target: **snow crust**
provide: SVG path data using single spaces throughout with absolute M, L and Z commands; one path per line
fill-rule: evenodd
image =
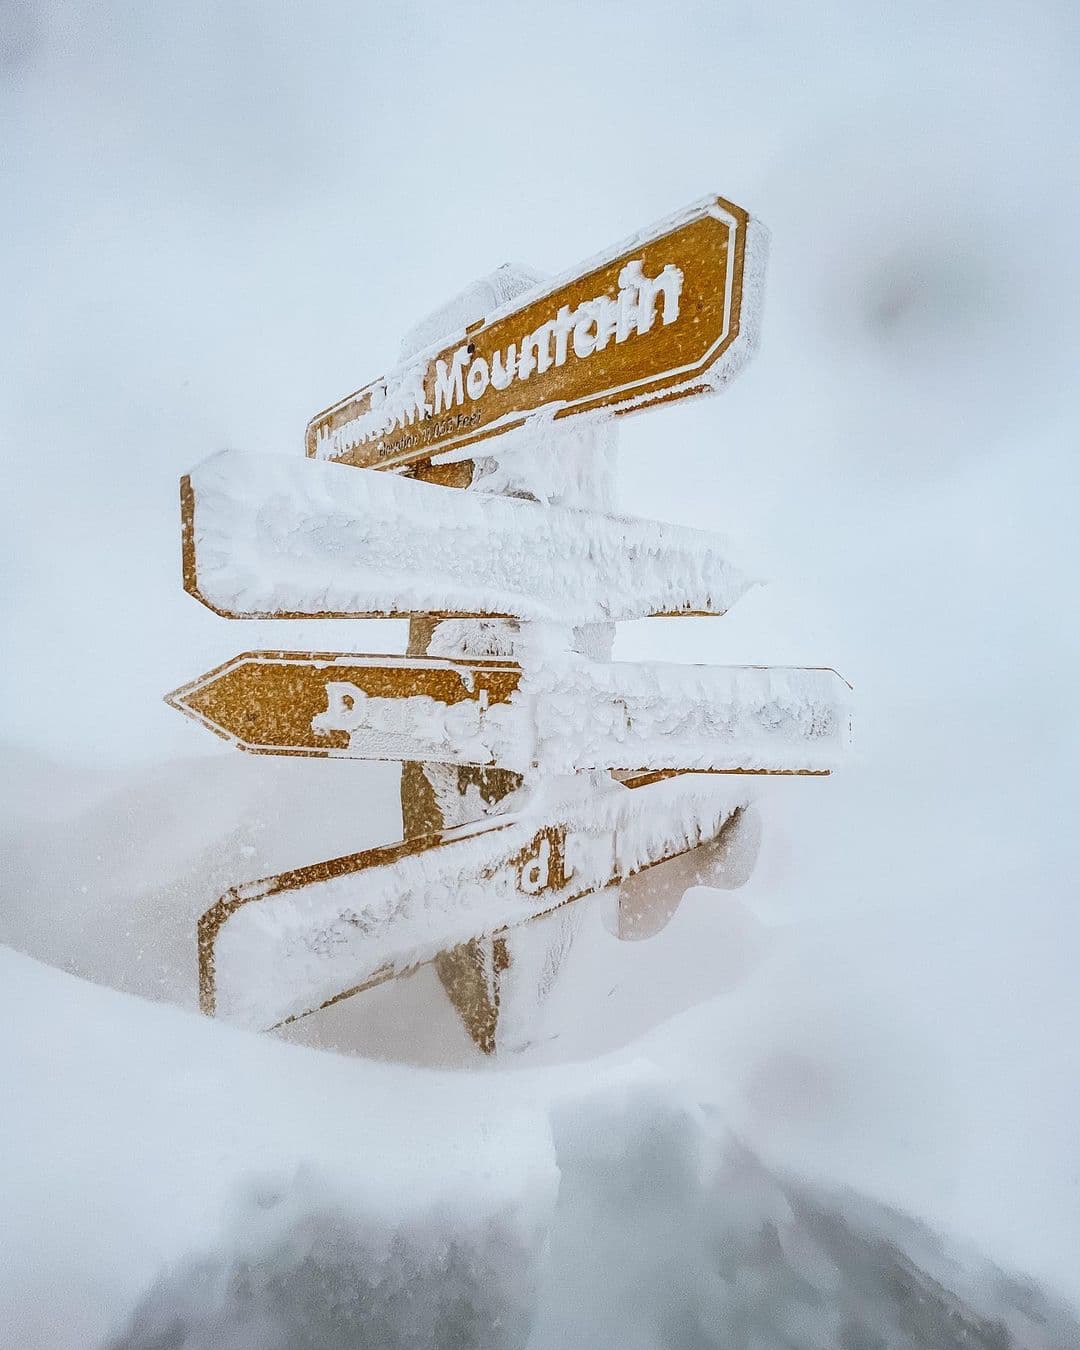
M 218 1015 L 250 1028 L 265 1028 L 311 1010 L 340 993 L 375 978 L 406 971 L 467 940 L 518 924 L 665 858 L 714 839 L 736 811 L 748 803 L 745 788 L 721 781 L 683 777 L 632 790 L 604 778 L 577 776 L 546 781 L 509 812 L 451 833 L 443 845 L 388 863 L 264 896 L 260 882 L 237 891 L 254 898 L 231 913 L 216 937 L 215 956 Z
M 785 668 L 682 666 L 663 663 L 596 663 L 571 660 L 551 663 L 526 676 L 520 693 L 531 701 L 538 739 L 533 761 L 548 772 L 563 772 L 594 767 L 829 771 L 837 765 L 847 744 L 850 717 L 844 681 L 831 670 Z
M 571 624 L 606 622 L 668 611 L 723 612 L 752 585 L 729 561 L 724 540 L 707 532 L 653 521 L 605 515 L 456 490 L 345 466 L 226 450 L 198 466 L 190 476 L 195 495 L 194 528 L 199 590 L 204 601 L 229 615 L 441 613 L 501 614 Z
M 400 698 L 370 696 L 347 680 L 328 684 L 328 709 L 312 719 L 316 730 L 349 732 L 349 747 L 334 754 L 498 765 L 523 772 L 566 774 L 585 769 L 667 769 L 828 772 L 836 766 L 846 744 L 850 717 L 844 680 L 828 669 L 681 666 L 657 663 L 601 663 L 559 653 L 531 661 L 510 701 L 491 705 L 471 698 L 447 705 L 423 695 Z M 533 652 L 526 638 L 522 655 L 527 660 Z
M 617 424 L 609 417 L 584 415 L 575 419 L 552 424 L 532 423 L 503 433 L 497 438 L 472 449 L 486 452 L 474 457 L 474 477 L 466 490 L 611 513 L 616 509 Z M 457 458 L 470 458 L 462 451 L 436 457 L 435 463 L 448 463 Z

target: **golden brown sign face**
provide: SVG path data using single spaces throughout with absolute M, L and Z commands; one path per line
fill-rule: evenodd
M 559 418 L 600 410 L 615 415 L 713 389 L 732 375 L 751 349 L 756 330 L 756 290 L 751 294 L 749 261 L 765 236 L 744 210 L 720 198 L 709 198 L 562 278 L 478 323 L 435 352 L 374 381 L 313 418 L 306 431 L 307 455 L 373 469 L 411 464 L 516 427 L 531 417 Z
M 348 655 L 329 653 L 247 652 L 166 696 L 167 702 L 227 740 L 250 752 L 326 757 L 343 754 L 367 758 L 401 759 L 425 749 L 415 734 L 415 715 L 407 722 L 394 715 L 405 699 L 428 699 L 432 715 L 452 716 L 464 704 L 479 710 L 508 701 L 522 677 L 519 666 L 496 661 L 473 660 L 461 662 L 438 658 Z M 365 744 L 357 748 L 358 733 L 368 732 Z
M 845 682 L 831 669 L 696 667 L 687 675 L 677 667 L 576 662 L 560 672 L 524 669 L 508 660 L 249 651 L 166 697 L 170 704 L 239 747 L 255 752 L 499 768 L 517 773 L 535 767 L 557 775 L 592 769 L 614 769 L 624 782 L 664 778 L 679 770 L 708 773 L 828 773 L 846 735 Z M 566 698 L 577 701 L 575 720 L 567 722 Z

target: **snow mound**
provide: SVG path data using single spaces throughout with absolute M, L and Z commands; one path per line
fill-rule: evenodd
M 304 1172 L 285 1185 L 251 1183 L 239 1189 L 230 1204 L 220 1249 L 189 1260 L 159 1278 L 143 1297 L 124 1332 L 108 1344 L 110 1350 L 138 1350 L 175 1345 L 190 1350 L 368 1350 L 455 1346 L 492 1350 L 525 1344 L 531 1318 L 537 1251 L 523 1236 L 512 1211 L 492 1213 L 445 1206 L 401 1220 L 370 1213 L 322 1174 Z
M 322 1178 L 301 1175 L 285 1190 L 252 1184 L 234 1198 L 222 1244 L 154 1282 L 111 1350 L 146 1350 L 175 1343 L 189 1350 L 283 1350 L 310 1346 L 325 1350 L 451 1350 L 556 1350 L 607 1345 L 642 1350 L 745 1347 L 749 1350 L 902 1350 L 914 1346 L 948 1350 L 1056 1350 L 1079 1343 L 1080 1329 L 1067 1310 L 1031 1285 L 977 1259 L 952 1253 L 930 1230 L 900 1214 L 850 1194 L 828 1194 L 771 1171 L 737 1140 L 713 1137 L 706 1117 L 668 1085 L 638 1069 L 592 1094 L 557 1103 L 553 1115 L 560 1196 L 546 1218 L 546 1246 L 522 1230 L 512 1211 L 488 1212 L 481 1195 L 474 1214 L 435 1211 L 395 1224 L 350 1204 Z
M 605 1346 L 628 1350 L 791 1350 L 1011 1350 L 1059 1350 L 1080 1344 L 1080 1324 L 1044 1291 L 946 1245 L 925 1227 L 850 1193 L 833 1194 L 772 1170 L 722 1128 L 711 1108 L 644 1060 L 597 1060 L 576 1069 L 459 1075 L 410 1071 L 301 1050 L 91 985 L 0 948 L 4 1016 L 10 1035 L 5 1087 L 21 1110 L 6 1119 L 0 1162 L 0 1319 L 19 1350 L 165 1350 L 421 1350 L 537 1350 Z
M 831 1192 L 770 1169 L 736 1139 L 713 1130 L 709 1115 L 668 1083 L 638 1077 L 558 1107 L 553 1115 L 556 1153 L 561 1182 L 530 1350 L 608 1345 L 638 1350 L 678 1347 L 726 1350 L 906 1350 L 918 1346 L 944 1350 L 1055 1350 L 1080 1344 L 1080 1326 L 1069 1311 L 1028 1282 L 1015 1279 L 970 1253 L 952 1250 L 929 1229 L 902 1214 L 848 1192 Z

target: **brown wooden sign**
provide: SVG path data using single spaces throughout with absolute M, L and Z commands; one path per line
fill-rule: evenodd
M 662 783 L 635 790 L 581 791 L 574 802 L 503 816 L 334 859 L 233 888 L 204 913 L 198 924 L 199 990 L 201 1010 L 262 1030 L 286 1023 L 408 971 L 473 936 L 498 933 L 724 837 L 743 812 L 745 801 L 722 790 Z
M 421 708 L 451 716 L 463 704 L 473 705 L 477 715 L 492 704 L 505 703 L 517 688 L 522 670 L 515 664 L 483 660 L 456 661 L 438 658 L 352 655 L 266 651 L 241 654 L 166 696 L 166 702 L 248 752 L 323 757 L 406 759 L 422 750 L 422 729 L 417 729 Z M 366 730 L 369 736 L 363 745 L 357 744 L 357 734 Z M 409 700 L 423 700 L 418 709 Z
M 591 769 L 783 774 L 827 774 L 847 738 L 846 682 L 831 669 L 691 666 L 594 662 L 568 656 L 563 663 L 526 670 L 510 661 L 323 653 L 248 652 L 167 696 L 170 704 L 243 749 L 253 752 L 501 767 L 521 772 L 536 767 L 556 775 Z M 568 722 L 567 701 L 577 706 Z
M 365 618 L 403 616 L 514 618 L 577 625 L 674 614 L 722 614 L 755 583 L 731 563 L 725 540 L 709 531 L 657 521 L 486 493 L 453 491 L 388 473 L 358 473 L 339 465 L 277 455 L 226 450 L 196 466 L 180 485 L 183 584 L 188 593 L 219 615 L 231 618 Z
M 762 273 L 764 232 L 740 207 L 714 196 L 649 229 L 541 289 L 512 302 L 429 354 L 371 383 L 317 415 L 307 427 L 306 450 L 311 457 L 376 468 L 408 465 L 517 427 L 531 418 L 561 418 L 588 412 L 621 414 L 714 389 L 731 376 L 750 352 L 757 332 L 757 281 Z

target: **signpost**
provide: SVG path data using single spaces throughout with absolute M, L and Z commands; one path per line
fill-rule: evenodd
M 262 1028 L 278 1026 L 431 960 L 476 1045 L 486 1053 L 530 1034 L 530 1022 L 573 937 L 575 900 L 609 886 L 619 887 L 618 936 L 640 940 L 665 925 L 689 885 L 741 885 L 753 864 L 759 829 L 746 792 L 714 774 L 830 773 L 847 737 L 846 684 L 833 670 L 611 663 L 614 622 L 660 614 L 723 614 L 751 585 L 714 534 L 611 514 L 612 418 L 720 387 L 744 362 L 756 341 L 764 265 L 764 230 L 739 207 L 712 196 L 550 283 L 505 268 L 425 321 L 426 333 L 453 333 L 313 418 L 303 460 L 226 451 L 201 465 L 181 482 L 184 589 L 226 618 L 411 617 L 407 656 L 249 651 L 171 693 L 168 702 L 238 747 L 257 753 L 400 760 L 403 841 L 233 888 L 201 918 L 198 934 L 200 1004 L 205 1012 Z

